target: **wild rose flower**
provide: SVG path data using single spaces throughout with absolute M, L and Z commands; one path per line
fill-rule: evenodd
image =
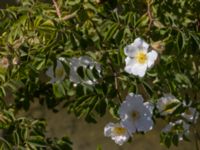
M 130 139 L 130 136 L 126 128 L 124 128 L 121 124 L 117 123 L 116 124 L 112 123 L 109 123 L 105 126 L 104 131 L 104 135 L 107 137 L 111 137 L 111 139 L 115 141 L 116 144 L 121 145 L 125 142 L 128 141 L 129 137 Z
M 130 134 L 134 133 L 137 131 L 146 132 L 152 129 L 153 127 L 152 115 L 151 110 L 149 110 L 147 106 L 143 103 L 143 99 L 141 95 L 136 95 L 132 93 L 130 93 L 126 98 L 124 102 L 121 105 L 119 109 L 119 113 L 121 120 L 121 124 L 125 127 L 126 127 Z
M 165 126 L 162 130 L 162 132 L 166 133 L 170 133 L 170 132 L 178 135 L 179 137 L 180 142 L 182 139 L 183 141 L 183 136 L 186 135 L 190 134 L 189 133 L 189 127 L 191 126 L 182 120 L 178 120 L 174 122 L 169 122 L 169 124 Z
M 154 50 L 152 50 L 148 52 L 149 46 L 145 41 L 140 38 L 136 38 L 133 43 L 132 43 L 124 48 L 124 52 L 127 57 L 126 56 L 125 63 L 126 61 L 125 71 L 130 74 L 137 75 L 135 76 L 143 77 L 145 74 L 148 68 L 151 68 L 154 64 L 154 63 L 158 56 L 158 53 Z
M 196 123 L 196 122 L 198 118 L 199 114 L 196 110 L 195 108 L 189 107 L 188 110 L 187 108 L 185 112 L 181 114 L 183 118 L 184 117 L 187 121 Z
M 54 83 L 58 81 L 63 81 L 66 75 L 66 74 L 63 64 L 62 65 L 61 61 L 57 60 L 55 69 L 55 71 L 53 66 L 49 67 L 47 71 L 46 72 L 47 76 L 49 76 L 51 78 L 50 83 Z
M 75 83 L 84 83 L 90 85 L 95 84 L 96 82 L 95 80 L 87 79 L 83 79 L 78 75 L 77 70 L 80 67 L 87 68 L 88 66 L 91 70 L 92 69 L 95 67 L 95 68 L 100 74 L 100 65 L 94 62 L 90 57 L 86 56 L 80 56 L 82 57 L 78 58 L 73 57 L 70 61 L 70 80 Z
M 164 95 L 166 96 L 160 98 L 157 102 L 156 106 L 160 114 L 160 115 L 165 116 L 173 113 L 178 106 L 179 106 L 180 102 L 177 98 L 172 95 L 168 94 Z

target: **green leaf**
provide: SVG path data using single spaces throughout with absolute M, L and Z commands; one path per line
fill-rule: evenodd
M 78 66 L 77 72 L 79 76 L 83 79 L 85 79 L 85 74 L 84 69 L 81 65 L 79 68 Z
M 58 98 L 65 96 L 66 92 L 65 94 L 65 90 L 63 86 L 60 82 L 56 82 L 58 83 L 53 84 L 53 91 L 54 95 Z
M 113 35 L 117 32 L 119 25 L 115 23 L 113 23 L 110 27 L 106 33 L 105 38 L 105 40 L 109 40 L 115 36 Z
M 173 135 L 172 139 L 172 143 L 176 146 L 178 146 L 179 140 L 179 135 L 175 134 L 176 135 Z

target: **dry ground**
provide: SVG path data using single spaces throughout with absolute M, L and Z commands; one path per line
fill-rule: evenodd
M 68 114 L 66 110 L 61 109 L 61 111 L 57 113 L 50 111 L 44 106 L 39 105 L 35 102 L 29 112 L 20 112 L 20 115 L 27 116 L 35 118 L 46 118 L 48 125 L 47 129 L 48 133 L 48 136 L 60 137 L 68 135 L 73 142 L 73 150 L 96 150 L 97 145 L 101 145 L 103 150 L 166 150 L 168 149 L 159 144 L 159 132 L 164 126 L 163 122 L 158 122 L 154 129 L 145 135 L 138 135 L 134 137 L 132 143 L 127 143 L 122 146 L 116 145 L 110 138 L 104 137 L 103 132 L 104 126 L 109 122 L 115 122 L 109 114 L 103 117 L 98 119 L 98 124 L 89 124 L 84 121 L 84 119 L 78 119 L 72 114 Z M 196 150 L 194 139 L 190 142 L 180 142 L 179 147 L 172 147 L 168 150 Z

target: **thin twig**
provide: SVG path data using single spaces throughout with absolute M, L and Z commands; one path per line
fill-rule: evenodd
M 122 99 L 120 94 L 119 91 L 119 86 L 117 76 L 117 74 L 111 63 L 109 63 L 110 66 L 114 75 L 115 87 L 115 89 L 117 93 L 117 95 L 119 99 L 120 103 L 122 103 Z
M 60 19 L 61 17 L 61 13 L 58 5 L 56 1 L 57 0 L 52 0 L 55 8 L 56 10 L 57 15 Z
M 121 104 L 122 102 L 122 100 L 121 96 L 119 92 L 119 88 L 117 76 L 118 75 L 114 74 L 115 80 L 115 87 L 118 97 L 120 101 Z
M 151 10 L 151 8 L 152 0 L 147 0 L 147 14 L 149 18 L 148 30 L 149 28 L 149 31 L 153 22 L 153 16 Z
M 192 123 L 194 126 L 193 133 L 195 140 L 195 142 L 196 150 L 200 150 L 199 145 L 199 141 L 198 143 L 199 137 L 199 136 L 196 125 L 195 125 L 197 117 L 196 119 L 196 115 L 198 114 L 197 111 L 195 111 L 193 121 L 192 119 Z

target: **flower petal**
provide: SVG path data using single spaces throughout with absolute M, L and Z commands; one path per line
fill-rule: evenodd
M 147 68 L 147 64 L 141 64 L 137 63 L 134 59 L 132 59 L 129 57 L 128 56 L 125 60 L 126 63 L 125 70 L 127 73 L 139 76 L 139 77 L 143 77 L 145 75 Z
M 142 50 L 147 51 L 149 47 L 149 43 L 148 45 L 144 40 L 140 38 L 136 38 L 134 41 L 134 45 L 137 47 L 138 47 L 139 50 Z
M 124 52 L 126 56 L 133 57 L 134 57 L 136 52 L 138 51 L 138 47 L 135 46 L 134 43 L 130 43 L 132 44 L 128 45 L 124 48 Z
M 121 145 L 128 140 L 130 136 L 126 128 L 125 128 L 119 123 L 113 124 L 115 123 L 108 123 L 104 128 L 104 135 L 107 137 L 111 137 L 112 140 L 114 140 L 116 144 Z M 115 131 L 119 129 L 116 128 L 120 128 L 124 131 L 120 132 L 120 129 L 119 132 Z
M 136 65 L 132 66 L 132 71 L 130 72 L 134 75 L 136 75 L 140 77 L 144 77 L 145 74 L 147 69 L 147 64 L 134 64 Z
M 57 60 L 57 62 L 55 70 L 55 77 L 57 80 L 58 81 L 63 81 L 65 77 L 66 73 L 62 63 L 61 62 Z
M 147 52 L 148 48 L 149 48 L 149 44 L 148 44 L 143 40 L 140 38 L 136 38 L 133 43 L 130 44 L 125 47 L 124 50 L 125 55 L 130 57 L 134 57 L 137 51 L 142 50 L 146 52 Z
M 136 127 L 136 123 L 138 122 L 134 122 L 134 121 L 131 117 L 127 117 L 127 119 L 121 119 L 121 123 L 126 129 L 127 127 L 128 132 L 130 135 L 136 132 L 137 128 Z
M 121 124 L 128 130 L 129 134 L 135 133 L 137 131 L 143 131 L 145 132 L 151 130 L 153 126 L 153 122 L 151 118 L 152 115 L 149 109 L 144 105 L 142 96 L 140 95 L 136 95 L 132 93 L 130 93 L 126 98 L 121 105 L 119 109 L 119 115 L 121 120 Z
M 46 72 L 46 75 L 50 77 L 50 78 L 54 78 L 53 66 L 51 66 L 51 68 L 50 66 Z
M 112 134 L 112 128 L 114 127 L 114 123 L 108 123 L 104 128 L 104 134 L 106 137 L 110 137 Z
M 125 71 L 130 74 L 132 74 L 132 66 L 134 66 L 136 62 L 135 60 L 130 58 L 131 57 L 126 57 L 125 62 L 126 62 Z
M 157 58 L 158 54 L 156 51 L 152 50 L 151 52 L 147 53 L 148 61 L 148 68 L 152 67 L 154 63 Z
M 145 102 L 144 105 L 149 111 L 152 116 L 154 108 L 154 107 L 153 103 L 149 102 Z
M 153 122 L 151 118 L 149 117 L 142 117 L 137 123 L 137 131 L 141 131 L 146 132 L 152 129 L 153 127 Z
M 81 64 L 86 67 L 89 65 L 93 65 L 93 63 L 92 59 L 88 56 L 81 56 L 79 59 Z

